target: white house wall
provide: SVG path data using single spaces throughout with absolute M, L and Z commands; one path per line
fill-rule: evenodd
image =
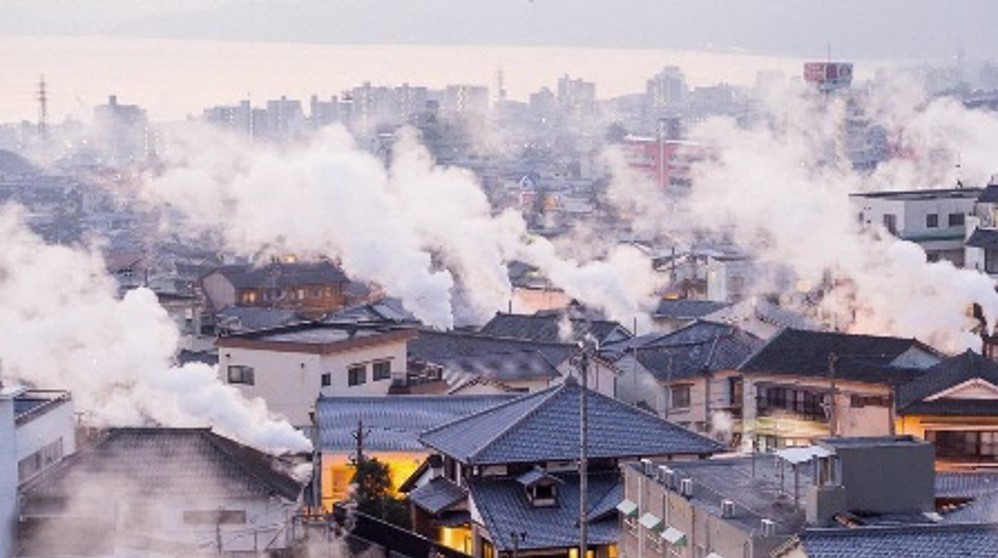
M 67 456 L 75 452 L 75 424 L 74 407 L 71 400 L 56 405 L 16 428 L 16 457 L 18 461 L 40 450 L 45 446 L 62 438 L 63 456 Z
M 3 393 L 3 388 L 0 388 L 0 558 L 5 558 L 11 555 L 15 536 L 15 528 L 17 516 L 17 463 L 16 458 L 13 399 Z

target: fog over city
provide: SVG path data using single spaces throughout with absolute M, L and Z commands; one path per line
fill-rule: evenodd
M 470 558 L 796 557 L 876 556 L 886 541 L 905 556 L 989 556 L 998 545 L 998 287 L 998 46 L 993 3 L 908 1 L 815 3 L 639 0 L 622 4 L 585 0 L 455 1 L 10 0 L 0 13 L 0 398 L 0 556 L 385 556 Z

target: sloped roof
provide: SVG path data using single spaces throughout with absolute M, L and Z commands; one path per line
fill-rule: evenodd
M 320 397 L 316 404 L 316 414 L 319 431 L 319 450 L 330 452 L 354 451 L 356 444 L 355 435 L 359 420 L 363 422 L 365 433 L 365 448 L 372 451 L 426 451 L 418 439 L 421 432 L 471 414 L 515 399 L 516 395 L 469 395 L 437 396 L 390 395 L 386 396 Z
M 579 416 L 581 387 L 572 380 L 563 384 L 540 391 L 443 425 L 423 433 L 419 439 L 426 445 L 467 464 L 492 464 L 576 459 L 579 454 Z M 619 458 L 664 455 L 695 455 L 715 453 L 721 450 L 720 444 L 675 425 L 656 416 L 590 390 L 587 403 L 589 455 L 594 458 Z
M 958 556 L 962 558 L 993 558 L 998 548 L 998 526 L 956 524 L 952 525 L 925 525 L 901 527 L 867 527 L 851 529 L 816 530 L 806 532 L 799 538 L 808 558 L 866 558 L 870 557 L 889 558 L 934 558 Z
M 681 379 L 694 377 L 706 371 L 714 371 L 735 369 L 747 358 L 764 345 L 764 341 L 754 335 L 731 325 L 702 321 L 698 321 L 660 338 L 647 345 L 633 349 L 636 358 L 642 365 L 659 379 Z
M 61 464 L 46 471 L 26 484 L 22 490 L 27 496 L 66 497 L 93 489 L 96 495 L 108 498 L 113 494 L 140 494 L 144 497 L 265 497 L 275 494 L 292 501 L 298 499 L 302 486 L 288 473 L 289 465 L 277 458 L 219 435 L 206 428 L 120 428 L 112 430 L 92 446 L 66 458 Z
M 439 363 L 443 368 L 443 378 L 453 390 L 477 379 L 483 379 L 501 382 L 532 380 L 549 381 L 561 377 L 555 366 L 538 351 L 519 351 L 515 352 L 468 356 L 445 360 Z
M 507 338 L 502 338 L 474 333 L 454 331 L 440 331 L 428 329 L 420 329 L 418 337 L 408 341 L 407 352 L 409 360 L 437 363 L 441 363 L 463 357 L 473 357 L 529 351 L 539 352 L 551 363 L 556 366 L 568 359 L 578 350 L 574 344 L 530 341 Z
M 981 192 L 977 199 L 977 202 L 982 203 L 998 203 L 998 184 L 988 184 Z
M 457 503 L 466 498 L 468 493 L 466 489 L 443 477 L 432 479 L 427 483 L 409 492 L 408 499 L 416 505 L 434 515 Z
M 559 506 L 533 507 L 527 499 L 523 487 L 513 478 L 470 478 L 467 483 L 470 496 L 481 515 L 485 527 L 499 551 L 510 551 L 514 548 L 513 533 L 526 533 L 525 537 L 516 542 L 516 548 L 520 551 L 571 547 L 578 544 L 579 530 L 577 523 L 579 515 L 579 476 L 575 474 L 558 474 L 563 483 L 558 485 Z M 616 543 L 619 535 L 619 522 L 615 514 L 600 516 L 591 513 L 606 500 L 607 494 L 619 489 L 620 482 L 619 472 L 589 474 L 587 493 L 590 513 L 596 520 L 590 521 L 587 532 L 590 545 L 603 545 Z
M 565 318 L 556 314 L 533 315 L 497 313 L 492 319 L 481 328 L 480 333 L 488 336 L 554 343 L 581 340 L 590 335 L 602 344 L 613 334 L 618 333 L 629 337 L 629 332 L 619 323 L 606 320 L 590 320 L 578 318 L 568 318 L 571 340 L 562 338 L 562 322 Z
M 384 298 L 377 301 L 342 309 L 329 314 L 320 321 L 324 323 L 342 324 L 347 323 L 363 323 L 389 325 L 402 324 L 417 324 L 418 320 L 403 306 L 400 300 L 393 298 Z
M 974 416 L 998 414 L 998 400 L 977 400 L 946 398 L 941 398 L 931 401 L 924 401 L 924 399 L 973 379 L 981 379 L 998 386 L 998 363 L 969 350 L 961 354 L 944 360 L 910 381 L 897 386 L 897 409 L 900 414 L 926 414 L 959 415 L 964 414 Z
M 661 299 L 656 309 L 653 314 L 655 318 L 684 320 L 691 320 L 704 317 L 723 308 L 730 306 L 729 303 L 716 301 L 704 300 L 680 299 Z
M 890 366 L 896 359 L 911 349 L 916 348 L 930 354 L 936 354 L 931 348 L 914 339 L 815 331 L 785 328 L 738 368 L 744 373 L 758 372 L 802 376 L 829 377 L 829 355 L 836 355 L 836 378 L 872 383 L 886 383 L 903 378 L 909 378 L 916 373 L 911 370 Z
M 998 230 L 994 229 L 988 229 L 976 228 L 964 244 L 967 246 L 985 249 L 998 249 Z
M 283 263 L 273 263 L 261 266 L 245 265 L 228 265 L 215 268 L 209 274 L 217 272 L 223 275 L 237 288 L 279 288 L 303 285 L 323 285 L 345 283 L 350 281 L 339 267 L 327 261 L 319 262 Z

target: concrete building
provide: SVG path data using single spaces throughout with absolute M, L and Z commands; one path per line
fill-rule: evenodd
M 18 498 L 21 486 L 43 474 L 76 450 L 75 437 L 75 419 L 71 398 L 67 392 L 33 390 L 0 384 L 0 557 L 5 558 L 14 554 L 18 513 Z
M 855 194 L 850 194 L 850 201 L 861 228 L 883 230 L 901 239 L 918 244 L 926 253 L 928 261 L 948 260 L 958 267 L 964 267 L 964 242 L 967 236 L 967 217 L 974 214 L 975 204 L 983 190 L 975 188 L 908 191 L 897 191 Z
M 645 461 L 624 466 L 624 499 L 618 507 L 621 523 L 620 558 L 643 558 L 663 555 L 676 558 L 767 558 L 793 541 L 805 528 L 826 528 L 847 525 L 859 531 L 882 525 L 929 526 L 944 520 L 937 512 L 932 445 L 911 437 L 892 436 L 868 438 L 827 438 L 813 446 L 781 450 L 772 455 L 681 462 Z
M 221 380 L 237 388 L 249 398 L 260 397 L 266 401 L 269 409 L 286 417 L 297 427 L 311 427 L 314 419 L 315 404 L 320 395 L 387 395 L 394 383 L 404 383 L 406 375 L 406 343 L 415 336 L 414 330 L 315 323 L 308 323 L 221 337 L 216 342 Z

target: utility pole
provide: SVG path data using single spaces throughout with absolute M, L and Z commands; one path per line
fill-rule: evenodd
M 363 428 L 362 418 L 358 422 L 357 429 L 353 436 L 356 441 L 354 460 L 355 464 L 359 467 L 362 463 L 364 459 L 363 451 L 364 445 L 364 439 L 366 434 Z
M 579 532 L 580 538 L 579 551 L 579 558 L 587 558 L 588 544 L 587 505 L 588 477 L 588 428 L 587 419 L 588 391 L 588 380 L 589 358 L 588 348 L 583 344 L 580 348 L 582 352 L 579 361 L 581 376 L 580 409 L 580 429 L 579 498 Z
M 836 367 L 839 357 L 835 352 L 830 352 L 828 356 L 828 369 L 830 381 L 831 398 L 829 412 L 829 425 L 831 437 L 838 437 L 838 428 L 837 421 L 838 417 L 836 395 L 837 397 L 836 380 Z

